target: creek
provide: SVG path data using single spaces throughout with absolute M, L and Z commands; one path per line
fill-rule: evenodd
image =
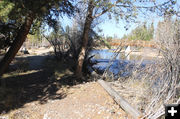
M 147 57 L 142 57 L 141 55 L 137 55 L 129 54 L 123 52 L 117 53 L 119 54 L 114 53 L 114 50 L 92 50 L 91 52 L 90 50 L 89 56 L 94 56 L 91 60 L 92 63 L 96 63 L 90 69 L 91 73 L 94 69 L 98 74 L 103 74 L 103 73 L 108 67 L 108 72 L 109 72 L 115 76 L 116 77 L 120 77 L 118 76 L 124 77 L 129 76 L 131 73 L 133 68 L 136 64 L 140 64 L 138 65 L 143 68 L 144 67 L 148 64 L 153 63 L 153 60 L 151 58 Z M 117 55 L 116 56 L 116 57 L 113 56 Z

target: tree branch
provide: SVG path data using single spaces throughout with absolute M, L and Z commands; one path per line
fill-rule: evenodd
M 94 19 L 104 14 L 108 11 L 113 7 L 117 5 L 120 1 L 116 1 L 115 3 L 108 8 L 104 10 L 100 13 L 93 16 L 91 17 Z
M 119 5 L 117 4 L 121 2 L 117 1 L 115 2 L 117 3 L 115 3 L 111 6 L 108 8 L 104 10 L 100 13 L 93 16 L 92 18 L 94 19 L 104 14 L 111 9 L 111 8 L 116 6 L 117 7 L 131 8 L 133 6 L 127 5 Z M 150 8 L 157 8 L 161 6 L 165 5 L 171 2 L 172 1 L 169 1 L 165 2 L 161 4 L 156 5 L 156 4 L 153 6 L 136 6 L 136 8 L 147 8 L 145 9 Z

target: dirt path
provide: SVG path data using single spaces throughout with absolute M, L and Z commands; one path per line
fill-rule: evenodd
M 35 101 L 30 103 L 25 104 L 24 107 L 13 111 L 10 114 L 13 119 L 124 119 L 128 118 L 125 112 L 120 109 L 118 105 L 116 105 L 112 98 L 111 98 L 99 84 L 95 82 L 89 82 L 91 83 L 86 83 L 77 85 L 70 88 L 66 90 L 61 90 L 61 89 L 56 93 L 60 93 L 63 91 L 67 92 L 67 96 L 63 99 L 49 100 L 44 104 L 40 104 L 40 102 L 39 101 Z
M 48 53 L 53 51 L 53 49 L 51 48 L 48 49 L 42 48 L 38 49 L 33 49 L 29 50 L 30 54 L 28 55 L 23 56 L 28 58 L 27 59 L 29 60 L 29 70 L 36 70 L 41 68 L 43 64 L 42 64 L 44 60 L 48 57 Z

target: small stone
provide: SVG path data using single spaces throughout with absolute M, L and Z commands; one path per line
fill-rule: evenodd
M 6 116 L 0 116 L 0 119 L 10 119 Z
M 121 112 L 117 112 L 118 115 L 121 115 Z

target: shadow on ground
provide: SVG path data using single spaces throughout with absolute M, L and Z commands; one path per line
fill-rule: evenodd
M 10 110 L 18 108 L 23 107 L 23 105 L 30 102 L 37 101 L 41 104 L 47 103 L 48 100 L 61 99 L 65 98 L 66 96 L 66 92 L 61 91 L 60 93 L 59 90 L 62 86 L 71 86 L 75 84 L 74 79 L 76 78 L 71 74 L 64 74 L 59 81 L 58 81 L 54 75 L 57 69 L 63 70 L 62 72 L 68 69 L 68 67 L 64 66 L 67 63 L 58 63 L 50 56 L 30 56 L 32 57 L 20 58 L 20 62 L 22 62 L 21 60 L 28 60 L 30 67 L 29 69 L 25 69 L 25 71 L 21 71 L 18 75 L 14 75 L 5 77 L 3 79 L 6 83 L 6 88 L 0 88 L 0 114 L 4 112 L 9 112 Z M 14 70 L 18 70 L 13 68 L 6 74 L 14 72 L 13 69 Z M 17 65 L 18 62 L 19 61 L 15 62 L 14 66 Z M 37 66 L 33 63 L 37 63 L 38 62 Z M 41 61 L 42 65 L 39 64 Z M 59 64 L 61 68 L 58 67 Z M 28 72 L 29 73 L 24 73 L 24 72 Z M 40 58 L 41 60 L 38 59 Z M 34 65 L 33 67 L 31 66 Z

